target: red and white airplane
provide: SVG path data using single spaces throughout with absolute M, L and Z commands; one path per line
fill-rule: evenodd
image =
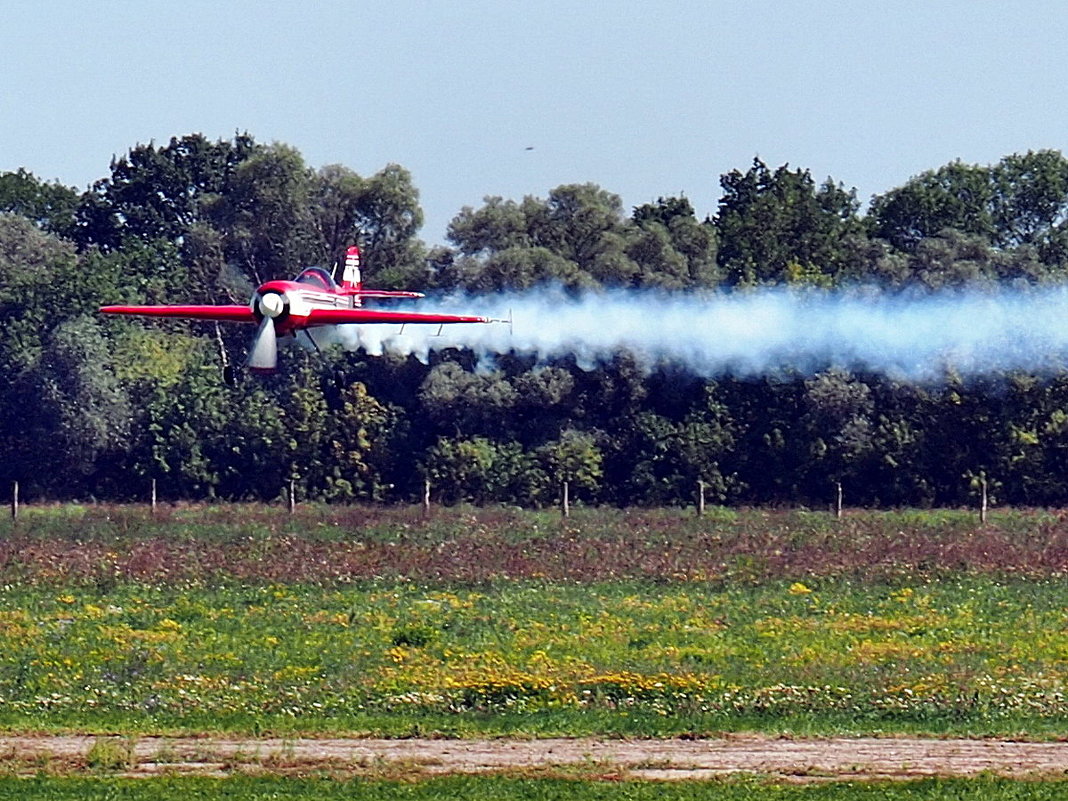
M 110 305 L 99 308 L 102 313 L 164 317 L 258 324 L 259 328 L 251 345 L 246 363 L 250 370 L 260 373 L 273 373 L 277 367 L 277 337 L 305 332 L 314 346 L 316 345 L 308 329 L 341 324 L 425 324 L 488 323 L 497 321 L 481 316 L 415 313 L 361 308 L 364 298 L 421 298 L 423 293 L 413 292 L 363 289 L 361 277 L 359 248 L 353 246 L 347 252 L 340 286 L 325 269 L 306 268 L 294 280 L 272 280 L 261 285 L 254 293 L 248 305 L 184 305 L 150 306 Z

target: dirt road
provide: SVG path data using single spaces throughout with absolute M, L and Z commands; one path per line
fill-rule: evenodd
M 973 775 L 985 771 L 1009 777 L 1068 775 L 1068 742 L 1031 742 L 887 738 L 776 739 L 750 735 L 704 740 L 601 740 L 597 739 L 459 740 L 163 738 L 145 737 L 134 739 L 85 736 L 8 736 L 0 736 L 0 765 L 13 769 L 39 769 L 45 765 L 64 772 L 103 767 L 143 777 L 165 772 L 223 775 L 240 771 L 291 773 L 325 770 L 343 774 L 468 773 L 495 771 L 567 771 L 595 778 L 698 779 L 733 773 L 757 774 L 806 781 Z

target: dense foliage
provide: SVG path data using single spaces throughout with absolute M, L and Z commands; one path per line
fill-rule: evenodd
M 685 197 L 668 197 L 625 211 L 618 196 L 591 183 L 556 187 L 544 198 L 486 198 L 482 207 L 461 209 L 448 229 L 449 246 L 428 247 L 416 237 L 423 218 L 410 174 L 394 164 L 367 178 L 339 165 L 312 170 L 289 145 L 262 145 L 246 134 L 216 143 L 194 134 L 162 145 L 139 145 L 111 164 L 110 173 L 82 194 L 22 171 L 0 175 L 0 479 L 20 482 L 25 497 L 143 498 L 153 477 L 165 498 L 272 499 L 294 480 L 301 498 L 413 501 L 429 477 L 439 500 L 546 505 L 558 496 L 563 479 L 582 502 L 630 505 L 690 504 L 701 480 L 711 502 L 826 504 L 840 481 L 853 505 L 953 505 L 967 502 L 984 476 L 997 502 L 1062 505 L 1068 498 L 1068 374 L 1001 375 L 965 382 L 948 372 L 944 383 L 920 386 L 830 369 L 812 376 L 701 379 L 668 365 L 647 372 L 624 350 L 592 368 L 569 358 L 541 366 L 515 354 L 499 359 L 493 372 L 475 372 L 469 352 L 440 351 L 429 362 L 333 350 L 318 356 L 290 350 L 285 371 L 269 380 L 244 377 L 227 387 L 222 368 L 241 359 L 249 332 L 217 325 L 101 318 L 94 310 L 105 302 L 245 302 L 255 284 L 311 264 L 330 266 L 357 239 L 367 251 L 366 278 L 377 286 L 484 292 L 557 284 L 570 291 L 620 286 L 675 291 L 797 283 L 829 288 L 866 282 L 904 293 L 968 286 L 1034 285 L 1062 281 L 1068 272 L 1068 160 L 1053 150 L 1012 155 L 989 167 L 952 163 L 913 178 L 862 207 L 854 192 L 833 181 L 815 182 L 807 170 L 754 164 L 723 176 L 719 210 L 701 221 Z

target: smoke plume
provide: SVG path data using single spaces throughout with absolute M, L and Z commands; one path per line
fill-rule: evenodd
M 731 293 L 673 294 L 644 291 L 591 292 L 576 296 L 553 290 L 486 296 L 453 296 L 403 308 L 413 310 L 470 313 L 513 319 L 513 325 L 449 325 L 437 336 L 437 326 L 339 326 L 336 337 L 344 347 L 378 355 L 385 353 L 412 354 L 425 361 L 432 350 L 467 347 L 489 363 L 497 355 L 510 352 L 533 355 L 542 363 L 570 356 L 583 366 L 593 366 L 623 348 L 651 367 L 665 362 L 684 367 L 701 376 L 754 376 L 789 372 L 807 374 L 831 367 L 868 371 L 907 381 L 934 381 L 950 370 L 965 378 L 1005 370 L 1045 372 L 1061 369 L 1068 354 L 1068 286 L 1021 291 L 957 292 L 916 295 L 889 294 L 870 289 L 834 292 L 774 288 Z

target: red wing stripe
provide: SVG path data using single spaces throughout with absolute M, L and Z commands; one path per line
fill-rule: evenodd
M 355 323 L 434 324 L 469 323 L 489 323 L 489 318 L 478 316 L 402 312 L 362 309 L 312 309 L 309 314 L 306 323 L 308 327 L 325 325 Z
M 227 321 L 234 322 L 257 323 L 257 318 L 249 306 L 239 305 L 220 305 L 216 306 L 200 305 L 144 306 L 112 305 L 101 307 L 100 312 L 108 314 L 119 314 L 171 318 Z

